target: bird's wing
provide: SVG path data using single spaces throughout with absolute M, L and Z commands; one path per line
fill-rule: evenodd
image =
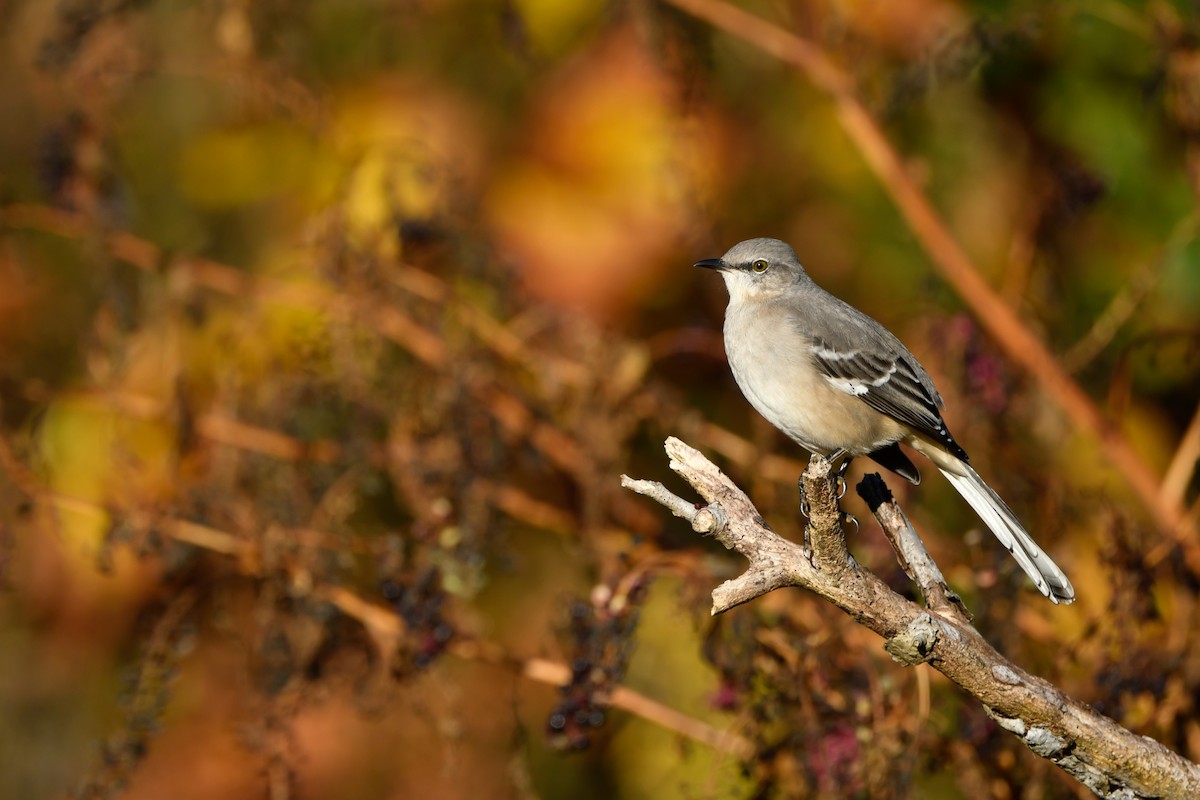
M 951 453 L 965 461 L 968 457 L 950 434 L 940 413 L 941 399 L 915 358 L 896 342 L 894 347 L 886 340 L 858 346 L 845 341 L 833 341 L 831 336 L 813 340 L 811 348 L 815 363 L 826 379 L 835 387 L 862 400 L 876 410 L 902 423 L 947 448 Z

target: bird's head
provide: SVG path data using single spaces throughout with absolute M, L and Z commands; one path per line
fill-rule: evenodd
M 693 265 L 719 271 L 724 279 L 732 302 L 736 302 L 746 299 L 764 299 L 810 280 L 792 248 L 784 242 L 774 238 L 756 238 L 740 242 L 731 248 L 720 258 L 701 260 Z

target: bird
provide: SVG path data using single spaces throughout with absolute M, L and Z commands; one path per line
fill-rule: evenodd
M 979 476 L 942 418 L 943 401 L 927 371 L 905 345 L 880 323 L 815 284 L 789 244 L 775 238 L 754 238 L 736 244 L 719 258 L 703 259 L 693 266 L 719 271 L 729 293 L 723 328 L 725 351 L 736 383 L 750 404 L 774 426 L 809 452 L 837 460 L 865 456 L 917 485 L 921 474 L 899 444 L 906 445 L 932 462 L 1012 555 L 1042 594 L 1056 604 L 1073 602 L 1076 593 L 1068 577 L 1037 544 L 1001 497 Z

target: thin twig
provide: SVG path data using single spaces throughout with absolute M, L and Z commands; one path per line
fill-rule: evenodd
M 721 731 L 702 721 L 671 708 L 627 687 L 617 687 L 610 696 L 612 707 L 619 708 L 687 738 L 742 759 L 750 758 L 754 746 L 745 738 L 731 732 Z M 506 656 L 497 645 L 479 640 L 465 639 L 454 642 L 450 648 L 455 655 L 466 660 L 482 662 L 508 668 L 528 679 L 555 686 L 567 685 L 571 679 L 570 668 L 565 664 L 541 658 L 514 660 Z
M 1136 310 L 1159 282 L 1167 265 L 1187 246 L 1196 238 L 1200 216 L 1193 210 L 1175 225 L 1158 257 L 1138 267 L 1129 280 L 1116 294 L 1086 333 L 1062 355 L 1063 368 L 1072 373 L 1076 373 L 1088 364 L 1110 344 L 1122 326 L 1132 317 Z
M 1161 490 L 1164 496 L 1164 501 L 1182 504 L 1189 484 L 1200 459 L 1200 405 L 1199 403 L 1169 465 L 1164 478 Z

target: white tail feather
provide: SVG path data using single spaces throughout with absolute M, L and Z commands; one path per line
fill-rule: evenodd
M 987 526 L 1012 555 L 1033 581 L 1039 590 L 1054 603 L 1071 603 L 1075 597 L 1074 589 L 1064 572 L 1041 550 L 1004 502 L 969 465 L 959 462 L 967 474 L 960 475 L 939 467 L 941 472 L 977 513 Z

